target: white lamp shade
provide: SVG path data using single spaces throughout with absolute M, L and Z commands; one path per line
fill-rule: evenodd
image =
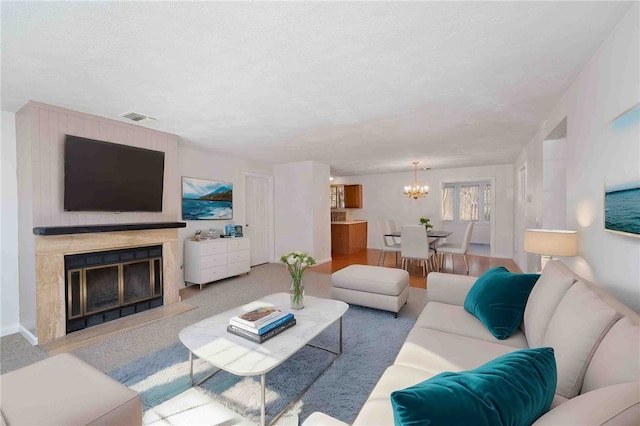
M 530 253 L 552 256 L 561 256 L 565 257 L 577 255 L 577 232 L 568 230 L 526 229 L 524 235 L 524 251 Z

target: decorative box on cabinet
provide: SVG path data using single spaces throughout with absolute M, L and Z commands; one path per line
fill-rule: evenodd
M 198 284 L 202 290 L 204 284 L 250 271 L 250 242 L 248 237 L 228 239 L 217 239 L 197 241 L 186 240 L 184 254 L 184 276 L 186 284 Z

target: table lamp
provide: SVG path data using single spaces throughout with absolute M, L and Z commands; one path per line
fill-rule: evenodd
M 541 268 L 543 269 L 547 262 L 557 256 L 568 257 L 577 255 L 577 231 L 565 230 L 526 229 L 524 235 L 524 251 L 530 253 L 541 255 Z

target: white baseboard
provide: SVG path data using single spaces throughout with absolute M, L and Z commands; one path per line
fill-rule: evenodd
M 32 334 L 29 330 L 20 325 L 19 327 L 19 331 L 22 336 L 32 345 L 34 346 L 38 345 L 38 340 L 36 336 Z
M 0 331 L 0 337 L 2 337 L 19 332 L 19 324 L 14 324 L 7 326 L 3 327 Z
M 327 258 L 319 260 L 316 261 L 316 265 L 322 264 L 325 263 L 332 261 L 332 258 L 330 257 L 328 258 Z

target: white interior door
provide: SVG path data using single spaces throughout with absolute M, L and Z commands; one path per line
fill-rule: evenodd
M 245 177 L 246 205 L 246 217 L 245 232 L 250 238 L 251 247 L 250 254 L 250 265 L 253 266 L 270 262 L 273 244 L 272 219 L 272 195 L 273 181 L 272 177 L 264 175 L 248 174 Z

